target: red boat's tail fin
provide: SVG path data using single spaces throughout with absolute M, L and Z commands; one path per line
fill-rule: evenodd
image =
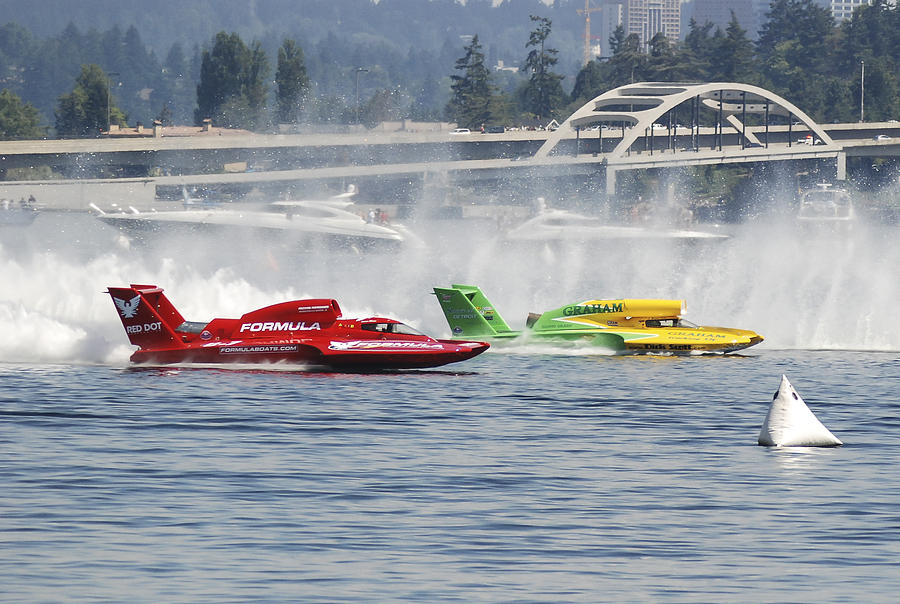
M 107 292 L 112 298 L 131 343 L 138 346 L 142 349 L 185 346 L 174 330 L 185 321 L 182 316 L 165 296 L 162 289 L 152 285 L 141 285 L 133 284 L 128 288 L 109 287 Z

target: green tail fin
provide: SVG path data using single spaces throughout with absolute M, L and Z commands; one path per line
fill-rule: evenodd
M 454 284 L 449 288 L 434 287 L 434 292 L 438 299 L 454 337 L 514 337 L 521 333 L 511 330 L 500 315 L 478 287 Z

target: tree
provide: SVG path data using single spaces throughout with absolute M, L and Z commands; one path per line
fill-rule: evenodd
M 155 120 L 157 122 L 162 126 L 170 126 L 174 124 L 171 111 L 168 104 L 164 104 L 156 115 Z
M 189 123 L 193 118 L 192 112 L 195 101 L 195 93 L 189 63 L 181 44 L 177 42 L 170 47 L 162 66 L 163 77 L 159 93 L 154 90 L 154 98 L 159 99 L 169 112 L 168 118 L 171 123 Z
M 259 42 L 255 42 L 249 49 L 236 33 L 219 32 L 215 37 L 212 50 L 203 52 L 201 65 L 200 82 L 197 87 L 197 108 L 194 121 L 199 125 L 206 117 L 226 127 L 243 127 L 254 128 L 260 125 L 267 92 L 266 82 L 269 70 L 268 60 Z
M 839 52 L 838 56 L 845 67 L 855 70 L 861 58 L 889 58 L 895 62 L 900 61 L 900 7 L 888 0 L 874 0 L 868 5 L 864 4 L 855 11 L 852 18 L 843 22 L 841 28 L 844 32 L 843 47 L 848 52 Z
M 777 70 L 772 68 L 772 58 L 777 55 L 787 59 L 790 66 L 799 68 L 812 77 L 827 71 L 830 56 L 829 47 L 830 37 L 834 31 L 834 21 L 828 9 L 818 5 L 812 0 L 772 0 L 766 21 L 762 26 L 756 46 L 759 57 L 773 81 L 778 83 L 781 74 Z M 788 55 L 783 54 L 784 43 L 789 43 L 792 50 Z
M 40 116 L 38 110 L 33 106 L 24 102 L 16 95 L 7 89 L 3 89 L 0 93 L 0 139 L 4 140 L 23 139 L 33 139 L 42 138 L 46 133 L 46 128 L 40 127 Z
M 551 19 L 530 15 L 531 21 L 537 24 L 537 28 L 531 32 L 526 48 L 532 48 L 525 61 L 525 71 L 531 74 L 529 81 L 525 86 L 522 94 L 525 110 L 537 116 L 539 120 L 548 117 L 555 117 L 556 110 L 565 103 L 565 95 L 561 86 L 562 76 L 552 72 L 550 68 L 558 62 L 556 49 L 546 47 L 546 41 L 550 34 L 552 24 Z
M 645 72 L 647 72 L 648 57 L 641 49 L 640 37 L 633 33 L 625 37 L 622 43 L 618 45 L 615 53 L 609 61 L 609 65 L 612 71 L 612 78 L 611 87 L 617 87 L 645 79 Z
M 429 73 L 425 77 L 419 88 L 418 92 L 413 101 L 409 111 L 411 119 L 424 121 L 437 120 L 440 116 L 440 112 L 434 109 L 439 106 L 437 101 L 440 88 L 438 83 L 434 76 Z
M 215 36 L 212 51 L 203 50 L 200 81 L 197 87 L 197 109 L 195 113 L 195 122 L 199 125 L 205 119 L 215 119 L 219 117 L 222 106 L 231 98 L 241 96 L 241 75 L 249 61 L 249 51 L 236 32 L 229 35 L 224 32 L 220 32 Z
M 753 60 L 753 45 L 747 36 L 747 31 L 741 28 L 733 10 L 724 36 L 718 39 L 718 75 L 712 79 L 735 82 L 749 82 L 755 79 Z
M 456 61 L 455 67 L 457 71 L 461 71 L 463 75 L 451 75 L 452 82 L 451 86 L 452 96 L 445 110 L 448 118 L 462 127 L 475 128 L 492 121 L 491 109 L 493 92 L 490 80 L 490 73 L 484 63 L 485 57 L 476 34 L 464 49 L 465 55 Z
M 266 101 L 268 94 L 268 82 L 270 71 L 268 58 L 259 41 L 254 41 L 250 48 L 250 60 L 243 85 L 243 92 L 246 98 L 249 111 L 244 124 L 247 128 L 256 129 L 263 125 L 265 118 Z
M 676 48 L 668 37 L 664 33 L 660 32 L 653 36 L 649 43 L 648 71 L 648 79 L 652 81 L 677 81 L 685 78 L 681 71 L 682 65 L 676 52 Z
M 622 25 L 618 25 L 610 36 L 609 41 L 611 53 L 616 54 L 621 49 L 625 42 L 626 36 L 624 28 Z
M 382 89 L 375 92 L 374 94 L 363 109 L 362 120 L 368 127 L 375 127 L 379 122 L 402 120 L 404 110 L 402 97 L 397 90 Z
M 885 58 L 866 60 L 865 67 L 865 100 L 864 107 L 865 111 L 864 120 L 869 121 L 886 121 L 900 114 L 900 82 L 897 75 L 896 67 L 891 65 Z M 854 109 L 859 106 L 859 83 L 858 76 L 853 91 L 855 100 Z M 859 115 L 854 110 L 854 119 Z
M 310 84 L 306 69 L 303 50 L 292 39 L 285 39 L 278 51 L 277 66 L 275 78 L 276 87 L 277 119 L 279 123 L 287 123 L 294 124 L 298 122 L 308 94 Z
M 689 29 L 685 39 L 682 52 L 684 60 L 688 67 L 692 77 L 698 81 L 711 81 L 715 79 L 710 76 L 711 66 L 716 63 L 716 49 L 710 38 L 710 33 L 714 27 L 712 23 L 708 21 L 701 26 L 692 18 L 689 23 Z
M 98 62 L 103 65 L 120 73 L 123 86 L 123 96 L 127 94 L 131 115 L 135 121 L 139 121 L 138 115 L 145 123 L 154 112 L 155 107 L 167 100 L 162 93 L 165 88 L 162 84 L 164 77 L 156 56 L 149 51 L 141 39 L 138 29 L 133 25 L 127 29 L 122 37 L 118 48 L 106 52 Z
M 848 121 L 859 119 L 860 93 L 865 92 L 865 120 L 888 119 L 900 115 L 900 97 L 896 92 L 900 87 L 900 7 L 883 0 L 874 0 L 872 4 L 859 7 L 850 19 L 842 24 L 840 42 L 835 52 L 835 59 L 847 90 L 848 104 L 843 110 L 832 102 L 827 118 Z M 865 62 L 865 87 L 861 86 L 862 69 L 861 62 Z
M 82 65 L 81 73 L 76 80 L 76 84 L 72 92 L 59 98 L 56 113 L 56 131 L 58 136 L 97 136 L 111 124 L 125 125 L 125 115 L 116 105 L 109 87 L 109 76 L 96 64 Z
M 26 64 L 29 56 L 33 51 L 35 44 L 30 33 L 22 27 L 14 23 L 8 23 L 0 27 L 0 81 L 5 86 L 10 88 L 15 92 L 21 95 L 24 82 L 19 72 Z
M 575 83 L 571 95 L 571 101 L 580 105 L 599 95 L 607 89 L 608 73 L 608 69 L 597 60 L 590 60 L 581 70 L 576 77 Z

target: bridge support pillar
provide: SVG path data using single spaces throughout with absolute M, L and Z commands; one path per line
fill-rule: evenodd
M 616 192 L 616 169 L 612 167 L 608 166 L 605 169 L 605 186 L 607 198 L 614 197 Z
M 836 160 L 836 179 L 840 181 L 846 180 L 847 176 L 846 165 L 846 152 L 838 152 Z

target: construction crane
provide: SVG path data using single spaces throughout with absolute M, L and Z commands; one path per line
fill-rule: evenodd
M 591 40 L 590 13 L 601 10 L 600 8 L 593 8 L 589 6 L 591 0 L 585 0 L 585 9 L 576 9 L 577 13 L 585 16 L 584 52 L 584 65 L 587 65 L 591 59 Z

